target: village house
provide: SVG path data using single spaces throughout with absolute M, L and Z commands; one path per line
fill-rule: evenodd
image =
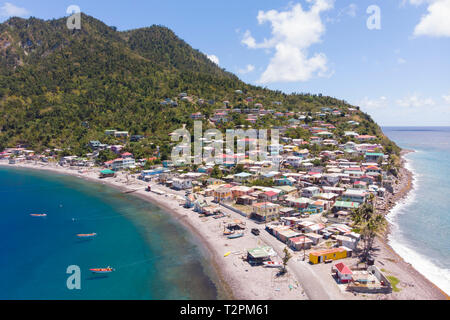
M 241 172 L 239 173 L 234 175 L 233 178 L 236 182 L 241 183 L 243 183 L 251 179 L 253 175 L 249 173 L 245 172 Z
M 340 248 L 335 248 L 316 251 L 309 254 L 309 259 L 310 263 L 314 264 L 318 264 L 329 260 L 335 260 L 342 259 L 347 257 L 347 251 L 345 248 L 339 247 Z
M 349 267 L 344 264 L 343 262 L 336 264 L 333 268 L 335 271 L 336 276 L 340 284 L 341 283 L 347 283 L 352 281 L 352 278 L 353 274 Z
M 172 181 L 172 188 L 176 190 L 180 190 L 191 189 L 192 187 L 192 181 L 191 179 L 173 178 Z
M 313 186 L 309 187 L 303 188 L 301 193 L 302 197 L 309 198 L 311 198 L 319 194 L 320 192 L 320 188 Z
M 356 209 L 358 208 L 360 204 L 359 202 L 341 201 L 337 200 L 333 206 L 333 212 L 343 211 Z
M 250 187 L 238 185 L 231 188 L 232 195 L 234 199 L 247 195 L 248 195 L 253 192 L 254 189 Z
M 297 236 L 299 237 L 294 237 L 289 239 L 288 241 L 288 245 L 294 250 L 298 250 L 296 251 L 302 250 L 306 250 L 311 248 L 313 244 L 313 241 L 307 237 L 305 236 Z
M 116 171 L 124 169 L 134 168 L 135 166 L 135 159 L 133 158 L 127 157 L 129 158 L 118 158 L 114 160 L 113 161 L 111 165 L 112 170 Z
M 261 203 L 257 203 L 253 204 L 252 209 L 252 217 L 259 221 L 270 221 L 278 218 L 279 216 L 279 211 L 280 205 L 269 202 L 263 202 Z
M 384 154 L 382 153 L 370 152 L 366 152 L 364 157 L 365 161 L 369 161 L 378 162 L 381 158 L 381 161 L 384 157 Z
M 218 187 L 220 188 L 215 189 L 213 193 L 214 199 L 215 202 L 218 203 L 223 202 L 227 202 L 232 200 L 232 195 L 231 186 L 229 185 L 226 185 L 222 186 Z
M 341 199 L 342 201 L 353 202 L 363 203 L 366 201 L 368 194 L 365 190 L 355 189 L 348 189 L 342 194 Z

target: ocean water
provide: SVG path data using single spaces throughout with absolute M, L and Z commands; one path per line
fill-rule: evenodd
M 384 133 L 401 147 L 416 151 L 406 155 L 408 169 L 412 171 L 414 176 L 413 189 L 403 201 L 396 205 L 388 217 L 393 226 L 393 231 L 389 239 L 391 245 L 397 253 L 431 281 L 448 294 L 450 294 L 450 127 L 383 127 Z
M 82 181 L 78 178 L 21 169 L 0 169 L 0 197 L 1 201 L 0 220 L 0 299 L 215 299 L 224 297 L 222 291 L 217 285 L 217 276 L 209 265 L 204 249 L 183 226 L 163 210 L 149 203 L 100 184 Z M 69 265 L 78 265 L 81 270 L 81 290 L 68 290 L 66 283 L 69 276 L 66 272 Z M 93 276 L 88 269 L 111 266 L 117 271 L 106 276 Z M 76 233 L 97 233 L 97 237 L 87 241 L 77 240 Z M 46 218 L 31 217 L 30 213 L 48 213 Z

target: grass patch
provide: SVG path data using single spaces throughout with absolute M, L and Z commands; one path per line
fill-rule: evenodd
M 390 282 L 392 286 L 394 292 L 398 292 L 402 289 L 400 289 L 396 286 L 399 284 L 400 280 L 397 278 L 393 276 L 387 276 L 387 278 Z

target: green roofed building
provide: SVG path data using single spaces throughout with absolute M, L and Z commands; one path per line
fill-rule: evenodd
M 270 257 L 276 255 L 276 254 L 272 247 L 268 246 L 261 246 L 263 247 L 258 247 L 251 249 L 247 249 L 247 254 L 248 262 L 253 265 L 262 264 L 262 262 L 270 259 Z
M 115 172 L 109 169 L 105 169 L 105 170 L 100 171 L 100 178 L 113 177 L 115 176 Z
M 344 201 L 336 201 L 333 207 L 333 210 L 336 211 L 345 210 L 356 209 L 359 207 L 360 203 L 356 202 Z

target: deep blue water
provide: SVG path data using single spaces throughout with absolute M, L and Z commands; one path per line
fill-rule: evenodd
M 221 290 L 216 288 L 216 275 L 208 265 L 208 260 L 202 248 L 186 229 L 167 213 L 151 204 L 103 185 L 83 181 L 77 178 L 18 169 L 0 169 L 0 299 L 215 299 L 221 297 Z M 68 290 L 66 284 L 67 277 L 66 270 L 69 265 L 78 265 L 81 269 L 81 290 Z M 88 268 L 105 267 L 109 265 L 117 270 L 106 277 L 92 276 Z M 89 241 L 78 241 L 76 234 L 97 232 L 97 237 Z M 48 213 L 47 218 L 32 218 L 29 213 Z
M 449 294 L 450 290 L 450 127 L 384 127 L 385 134 L 403 148 L 410 149 L 416 151 L 406 156 L 408 168 L 414 173 L 414 189 L 405 201 L 395 208 L 389 218 L 394 225 L 394 231 L 390 239 L 392 247 L 407 261 L 411 263 L 416 269 Z

